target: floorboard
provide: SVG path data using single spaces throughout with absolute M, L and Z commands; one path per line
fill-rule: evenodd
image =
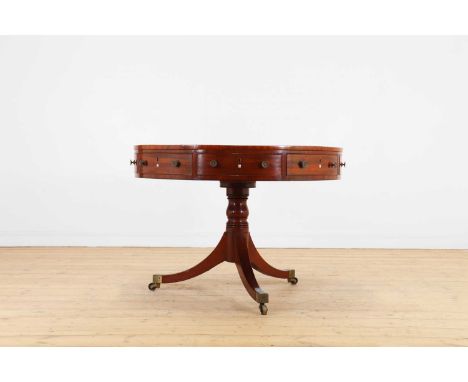
M 224 263 L 198 278 L 175 284 L 164 284 L 155 293 L 146 289 L 153 273 L 164 273 L 182 270 L 195 264 L 209 253 L 209 248 L 113 248 L 64 247 L 17 247 L 0 249 L 0 346 L 468 346 L 468 250 L 316 249 L 264 249 L 260 251 L 267 260 L 279 268 L 294 268 L 300 282 L 294 287 L 285 281 L 257 274 L 260 285 L 270 296 L 268 316 L 260 316 L 257 304 L 245 293 L 234 264 Z

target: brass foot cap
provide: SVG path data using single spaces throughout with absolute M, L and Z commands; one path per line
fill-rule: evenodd
M 298 283 L 298 279 L 299 278 L 295 277 L 295 270 L 289 270 L 289 273 L 287 281 L 291 284 L 294 285 Z
M 153 275 L 153 283 L 157 284 L 161 284 L 162 282 L 162 275 Z
M 267 303 L 269 302 L 269 298 L 268 293 L 264 292 L 261 288 L 256 288 L 255 290 L 256 294 L 255 301 L 259 303 Z

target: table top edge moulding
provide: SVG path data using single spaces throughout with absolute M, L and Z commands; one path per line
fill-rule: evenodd
M 256 187 L 256 181 L 299 181 L 338 180 L 341 176 L 341 168 L 346 165 L 342 160 L 342 149 L 338 147 L 310 146 L 246 146 L 224 145 L 135 145 L 135 158 L 129 162 L 135 166 L 135 176 L 141 178 L 196 180 L 215 180 L 220 182 L 220 186 L 226 190 L 228 200 L 226 229 L 215 249 L 200 263 L 184 271 L 165 275 L 155 274 L 152 281 L 147 287 L 152 291 L 157 290 L 162 284 L 178 282 L 197 277 L 223 262 L 230 262 L 236 265 L 240 278 L 248 294 L 258 303 L 261 314 L 266 316 L 268 309 L 266 304 L 269 300 L 268 294 L 260 288 L 253 270 L 274 277 L 287 280 L 291 284 L 296 285 L 298 280 L 293 269 L 281 270 L 270 265 L 260 254 L 256 248 L 250 235 L 248 222 L 249 210 L 247 204 L 250 188 Z

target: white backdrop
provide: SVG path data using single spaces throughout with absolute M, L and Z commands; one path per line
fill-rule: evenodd
M 258 247 L 422 247 L 468 248 L 468 185 L 465 150 L 468 138 L 468 38 L 462 37 L 149 37 L 0 37 L 0 245 L 102 245 L 215 246 L 225 226 L 226 191 L 215 182 L 136 179 L 128 162 L 133 156 L 133 144 L 286 144 L 342 146 L 347 164 L 341 181 L 317 182 L 258 182 L 249 199 L 251 232 Z

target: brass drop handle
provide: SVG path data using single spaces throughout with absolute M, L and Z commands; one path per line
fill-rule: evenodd
M 340 162 L 340 167 L 346 167 L 346 162 Z
M 181 163 L 179 160 L 175 160 L 173 161 L 172 162 L 172 166 L 175 167 L 180 167 Z
M 308 165 L 306 161 L 302 160 L 298 162 L 298 164 L 300 168 L 304 168 Z
M 134 165 L 138 162 L 136 160 L 130 160 L 130 165 Z
M 209 163 L 210 167 L 214 168 L 218 167 L 218 161 L 213 159 L 213 161 L 212 159 Z
M 269 163 L 266 161 L 262 161 L 261 163 L 261 167 L 265 169 L 269 167 Z

